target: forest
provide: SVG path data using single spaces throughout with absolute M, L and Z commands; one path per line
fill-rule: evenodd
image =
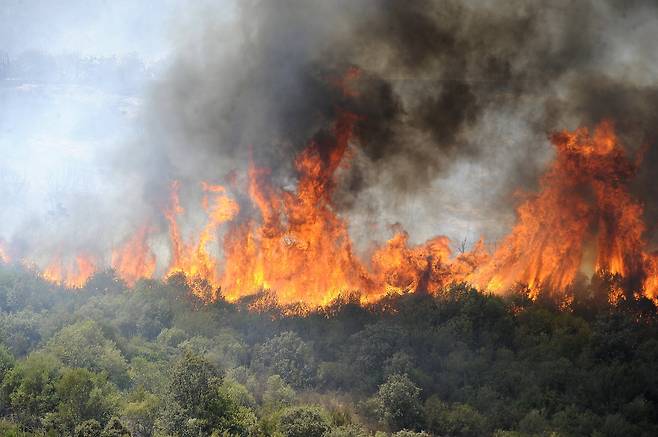
M 483 293 L 465 284 L 454 284 L 437 294 L 415 293 L 392 295 L 365 305 L 357 293 L 343 295 L 324 307 L 280 306 L 268 291 L 230 303 L 222 298 L 206 303 L 190 291 L 190 281 L 178 274 L 164 281 L 140 280 L 130 288 L 110 271 L 95 274 L 82 289 L 70 290 L 46 282 L 33 272 L 16 266 L 0 265 L 0 434 L 4 436 L 181 436 L 401 437 L 422 436 L 658 436 L 658 315 L 653 300 L 628 294 L 610 298 L 619 278 L 600 275 L 572 286 L 569 303 L 544 294 L 533 300 L 521 285 L 505 297 Z

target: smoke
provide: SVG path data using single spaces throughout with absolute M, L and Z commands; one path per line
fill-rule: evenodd
M 531 189 L 552 151 L 546 139 L 553 130 L 593 124 L 608 116 L 613 119 L 631 148 L 648 141 L 652 159 L 656 135 L 651 108 L 656 85 L 652 75 L 658 64 L 650 42 L 657 34 L 651 23 L 657 12 L 652 2 L 435 1 L 405 2 L 386 0 L 316 2 L 286 0 L 239 2 L 232 20 L 218 22 L 212 9 L 205 9 L 192 20 L 177 27 L 178 57 L 169 72 L 154 91 L 149 109 L 150 140 L 172 165 L 161 186 L 172 177 L 185 180 L 214 179 L 235 169 L 243 169 L 250 156 L 259 164 L 269 166 L 282 186 L 294 184 L 293 156 L 313 138 L 325 135 L 339 111 L 349 111 L 359 115 L 352 166 L 343 175 L 334 200 L 358 233 L 375 223 L 402 222 L 418 240 L 440 232 L 461 233 L 499 235 L 509 226 L 516 188 Z M 640 179 L 638 189 L 654 195 L 647 176 Z
M 272 169 L 272 178 L 281 188 L 295 187 L 296 176 L 292 160 L 312 140 L 329 136 L 332 124 L 341 110 L 358 115 L 350 167 L 341 170 L 334 201 L 358 240 L 386 237 L 386 226 L 398 222 L 410 231 L 412 242 L 440 233 L 472 242 L 482 235 L 493 240 L 506 233 L 514 218 L 515 191 L 534 189 L 539 175 L 553 152 L 547 138 L 552 131 L 593 125 L 606 116 L 614 120 L 631 153 L 646 147 L 634 190 L 646 206 L 648 219 L 658 217 L 658 198 L 653 178 L 658 160 L 658 125 L 653 107 L 657 89 L 658 58 L 652 44 L 658 33 L 654 25 L 658 11 L 653 1 L 429 0 L 412 2 L 390 0 L 196 2 L 177 9 L 169 25 L 170 51 L 173 54 L 166 69 L 150 88 L 137 117 L 140 128 L 134 139 L 97 156 L 97 165 L 111 187 L 106 197 L 83 203 L 85 210 L 104 211 L 97 221 L 82 219 L 63 231 L 75 235 L 82 220 L 88 224 L 89 241 L 103 231 L 126 235 L 130 223 L 156 222 L 165 227 L 161 212 L 167 205 L 171 180 L 181 180 L 181 199 L 198 200 L 198 181 L 230 183 L 236 174 L 243 174 L 250 159 Z

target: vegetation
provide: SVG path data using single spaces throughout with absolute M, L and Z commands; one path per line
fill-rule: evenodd
M 607 290 L 614 285 L 614 278 L 600 278 L 571 291 L 573 299 L 567 307 L 546 297 L 532 302 L 522 288 L 506 298 L 483 294 L 465 285 L 454 285 L 439 296 L 417 295 L 393 296 L 362 307 L 356 294 L 340 298 L 325 308 L 310 311 L 266 305 L 273 297 L 265 294 L 233 303 L 222 300 L 205 304 L 191 293 L 183 277 L 172 277 L 168 282 L 142 281 L 129 288 L 109 272 L 95 275 L 81 291 L 58 288 L 19 268 L 0 266 L 0 436 L 288 436 L 323 437 L 408 436 L 658 436 L 658 328 L 656 308 L 650 300 L 627 298 L 609 304 Z

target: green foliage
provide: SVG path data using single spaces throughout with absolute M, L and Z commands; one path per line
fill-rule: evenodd
M 24 433 L 20 428 L 17 424 L 2 420 L 0 420 L 0 435 L 4 437 L 26 437 L 32 434 Z
M 329 429 L 329 423 L 325 413 L 320 408 L 312 406 L 302 406 L 300 407 L 291 407 L 285 410 L 280 419 L 279 429 L 284 436 L 289 437 L 322 437 Z
M 217 369 L 203 358 L 188 352 L 182 359 L 177 362 L 173 370 L 171 380 L 171 391 L 173 400 L 185 408 L 189 409 L 192 416 L 196 417 L 208 404 L 212 402 L 216 395 L 217 388 L 221 383 L 221 377 Z
M 203 358 L 188 351 L 176 364 L 172 372 L 170 394 L 172 402 L 167 405 L 162 415 L 164 427 L 168 432 L 185 436 L 194 436 L 200 433 L 207 435 L 213 432 L 227 432 L 239 435 L 250 435 L 256 427 L 256 416 L 246 404 L 251 401 L 237 383 L 224 383 L 219 371 L 210 363 Z
M 433 396 L 428 399 L 425 404 L 425 419 L 426 429 L 438 435 L 448 435 L 458 437 L 476 437 L 486 433 L 486 419 L 472 407 L 467 404 L 457 403 L 449 406 L 443 402 L 437 397 Z
M 34 353 L 30 355 L 26 360 L 20 363 L 6 374 L 2 382 L 3 401 L 17 422 L 27 430 L 35 430 L 40 427 L 42 418 L 49 412 L 54 411 L 58 402 L 56 387 L 56 383 L 61 371 L 61 365 L 55 358 L 50 355 Z
M 138 436 L 146 436 L 150 435 L 156 424 L 161 409 L 162 403 L 161 398 L 154 394 L 145 391 L 142 387 L 138 387 L 136 390 L 128 395 L 126 401 L 123 405 L 121 411 L 121 416 L 128 427 Z
M 128 372 L 130 379 L 135 386 L 141 387 L 154 393 L 163 394 L 166 390 L 169 383 L 168 376 L 169 366 L 167 362 L 160 360 L 156 360 L 152 361 L 142 356 L 135 356 L 130 362 Z
M 107 381 L 105 375 L 98 375 L 80 367 L 75 369 L 64 369 L 55 385 L 55 390 L 58 401 L 56 411 L 48 413 L 44 420 L 48 423 L 46 427 L 57 431 L 61 434 L 67 434 L 73 431 L 79 423 L 90 420 L 100 423 L 105 423 L 116 410 L 118 402 L 118 394 L 115 387 Z
M 102 428 L 99 422 L 93 419 L 84 421 L 75 427 L 75 437 L 100 437 Z
M 131 437 L 131 433 L 121 422 L 117 417 L 112 417 L 108 422 L 101 433 L 101 437 Z
M 419 432 L 407 430 L 402 430 L 392 434 L 392 437 L 430 437 L 430 435 L 423 431 Z
M 269 370 L 271 373 L 280 375 L 283 379 L 287 383 L 296 388 L 301 388 L 310 385 L 315 376 L 315 364 L 313 358 L 313 352 L 310 346 L 303 341 L 296 333 L 287 331 L 267 341 L 256 349 L 253 365 L 255 369 Z
M 362 330 L 351 337 L 350 342 L 351 347 L 348 368 L 342 369 L 353 377 L 347 381 L 369 391 L 383 380 L 381 369 L 383 363 L 405 347 L 405 334 L 401 327 L 392 325 L 384 322 L 381 322 L 367 326 Z M 351 368 L 358 372 L 350 372 Z
M 29 310 L 24 310 L 16 313 L 0 314 L 0 333 L 2 333 L 2 340 L 8 347 L 14 356 L 25 356 L 41 341 L 41 334 L 39 331 L 39 315 Z
M 379 420 L 395 430 L 406 429 L 415 429 L 420 425 L 421 413 L 420 389 L 405 375 L 395 374 L 388 377 L 385 383 L 380 386 L 375 397 L 375 407 Z
M 11 353 L 4 345 L 0 344 L 0 381 L 4 380 L 5 375 L 15 366 L 15 358 Z
M 265 392 L 263 394 L 263 404 L 270 409 L 277 409 L 287 407 L 292 405 L 295 399 L 296 395 L 295 391 L 278 375 L 270 375 L 267 380 Z
M 60 331 L 48 342 L 46 349 L 61 360 L 65 364 L 71 367 L 78 367 L 85 368 L 94 372 L 106 372 L 111 380 L 121 387 L 128 385 L 128 366 L 124 358 L 114 342 L 106 337 L 98 324 L 92 320 L 82 321 L 64 328 Z
M 352 424 L 348 425 L 344 425 L 330 429 L 329 431 L 324 434 L 324 437 L 369 437 L 370 434 L 363 428 L 357 425 Z
M 72 293 L 12 266 L 0 266 L 0 435 L 15 436 L 100 435 L 109 424 L 108 432 L 144 437 L 325 435 L 329 437 L 373 435 L 373 428 L 386 428 L 400 436 L 442 435 L 449 436 L 658 436 L 658 313 L 651 300 L 627 298 L 614 306 L 607 302 L 605 287 L 615 281 L 599 280 L 575 290 L 571 311 L 562 311 L 548 298 L 531 301 L 522 286 L 507 298 L 483 294 L 464 284 L 453 285 L 437 295 L 390 296 L 369 306 L 360 306 L 358 296 L 348 295 L 315 312 L 292 317 L 276 306 L 263 312 L 247 311 L 253 297 L 232 304 L 222 300 L 207 305 L 190 293 L 185 281 L 141 281 L 129 290 L 109 272 L 97 276 L 80 292 Z

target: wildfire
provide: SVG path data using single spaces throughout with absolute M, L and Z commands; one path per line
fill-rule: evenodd
M 583 269 L 584 253 L 595 253 L 593 271 L 622 278 L 627 289 L 654 299 L 658 294 L 658 255 L 648 252 L 641 204 L 631 196 L 628 185 L 638 167 L 620 145 L 610 121 L 604 121 L 591 132 L 585 128 L 557 133 L 551 139 L 557 154 L 541 178 L 537 193 L 525 193 L 517 209 L 517 223 L 492 254 L 487 250 L 483 238 L 470 250 L 454 255 L 448 237 L 438 236 L 420 245 L 410 245 L 407 233 L 398 226 L 388 241 L 372 249 L 365 259 L 355 253 L 346 222 L 337 212 L 332 200 L 340 168 L 349 165 L 352 132 L 359 117 L 345 112 L 336 121 L 331 139 L 322 143 L 312 142 L 294 160 L 298 178 L 295 190 L 282 189 L 274 184 L 269 170 L 250 162 L 247 174 L 246 198 L 230 191 L 240 188 L 201 183 L 202 207 L 207 221 L 198 233 L 182 232 L 179 222 L 186 212 L 179 198 L 180 183 L 172 183 L 170 206 L 163 212 L 168 224 L 170 251 L 165 277 L 183 273 L 194 292 L 208 300 L 216 299 L 218 290 L 226 299 L 233 300 L 264 290 L 279 304 L 324 305 L 339 296 L 358 291 L 362 300 L 375 300 L 389 293 L 438 293 L 452 282 L 470 282 L 485 291 L 503 293 L 519 284 L 527 286 L 533 297 L 541 292 L 564 293 Z M 155 275 L 157 260 L 148 243 L 151 228 L 141 227 L 111 254 L 111 266 L 128 284 Z M 77 257 L 73 263 L 53 262 L 43 272 L 43 278 L 71 287 L 81 287 L 96 267 L 89 257 Z M 6 261 L 6 254 L 0 248 L 0 260 Z
M 10 258 L 5 247 L 4 243 L 1 239 L 0 242 L 0 263 L 2 263 L 6 264 L 10 262 Z
M 148 245 L 148 241 L 149 227 L 142 227 L 119 248 L 112 252 L 111 261 L 111 266 L 115 271 L 128 285 L 132 286 L 139 279 L 152 277 L 156 268 L 156 258 Z
M 69 262 L 58 259 L 52 262 L 46 267 L 42 273 L 43 278 L 50 282 L 70 288 L 80 288 L 84 286 L 87 281 L 94 273 L 96 269 L 95 264 L 90 257 L 82 256 L 78 256 L 73 260 Z
M 334 173 L 338 167 L 347 148 L 347 144 L 355 119 L 352 114 L 344 114 L 335 126 L 335 143 L 323 148 L 331 150 L 330 155 L 324 159 L 320 156 L 320 145 L 312 143 L 297 159 L 295 165 L 300 177 L 296 192 L 289 192 L 273 187 L 268 178 L 269 172 L 252 164 L 249 170 L 249 195 L 260 216 L 260 220 L 253 218 L 244 223 L 238 223 L 230 229 L 224 241 L 225 267 L 222 282 L 224 293 L 230 300 L 263 289 L 275 290 L 280 303 L 305 302 L 312 304 L 324 304 L 342 292 L 365 288 L 367 281 L 365 272 L 353 253 L 345 221 L 338 217 L 332 208 L 331 194 L 334 184 Z
M 172 185 L 171 198 L 171 208 L 164 213 L 169 225 L 169 231 L 172 251 L 170 265 L 168 269 L 167 277 L 178 273 L 184 273 L 188 278 L 206 280 L 215 288 L 220 285 L 216 259 L 208 250 L 208 245 L 215 240 L 218 226 L 234 218 L 239 213 L 239 206 L 236 201 L 228 197 L 225 188 L 221 186 L 202 183 L 204 194 L 202 206 L 210 219 L 197 238 L 190 242 L 185 242 L 178 225 L 177 217 L 184 212 L 179 200 L 178 193 L 179 186 L 177 182 Z
M 643 236 L 645 228 L 642 218 L 643 208 L 629 193 L 628 182 L 635 172 L 635 166 L 619 145 L 611 122 L 605 120 L 591 133 L 585 128 L 553 135 L 552 140 L 556 150 L 556 158 L 541 179 L 539 192 L 528 196 L 518 209 L 518 223 L 489 260 L 476 271 L 471 280 L 482 288 L 492 291 L 504 290 L 517 283 L 527 284 L 535 292 L 543 287 L 555 291 L 562 291 L 571 284 L 582 265 L 584 248 L 590 244 L 595 246 L 596 260 L 595 270 L 601 273 L 617 274 L 630 279 L 644 280 L 644 289 L 650 297 L 655 296 L 655 257 L 645 253 L 646 245 Z

